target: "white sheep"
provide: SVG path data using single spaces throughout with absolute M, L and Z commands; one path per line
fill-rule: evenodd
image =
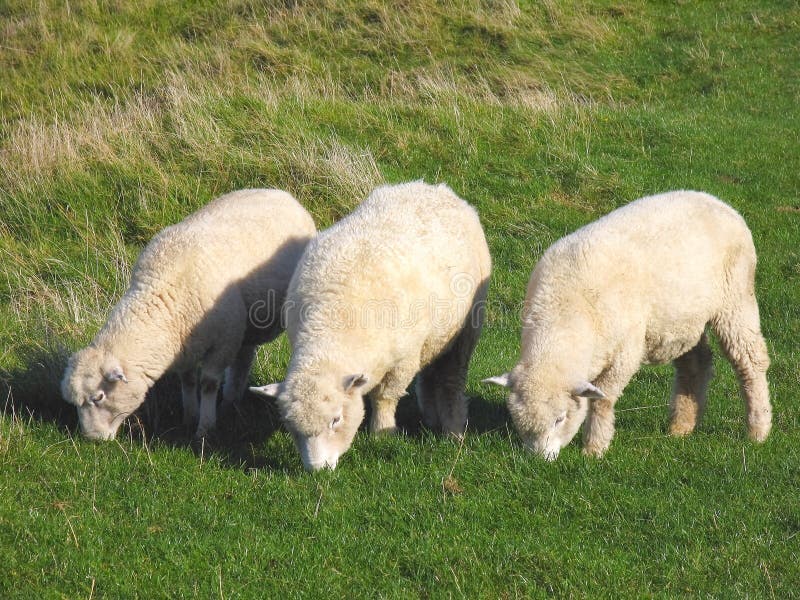
M 242 395 L 257 346 L 276 338 L 282 331 L 280 311 L 292 273 L 315 228 L 311 215 L 288 193 L 280 190 L 240 190 L 221 196 L 181 222 L 158 233 L 139 256 L 130 285 L 91 344 L 71 356 L 61 385 L 64 399 L 77 407 L 81 429 L 86 438 L 112 439 L 122 422 L 144 402 L 147 390 L 167 371 L 178 372 L 181 380 L 184 422 L 202 436 L 215 427 L 217 390 L 226 367 L 223 402 L 230 405 Z M 200 396 L 198 416 L 198 384 Z
M 464 389 L 468 365 L 480 332 L 491 259 L 477 212 L 445 186 L 416 182 L 376 188 L 354 212 L 318 235 L 308 246 L 293 277 L 287 297 L 287 333 L 294 350 L 285 382 L 250 389 L 267 396 L 276 396 L 282 416 L 297 445 L 307 469 L 334 468 L 341 454 L 348 449 L 364 416 L 363 396 L 368 393 L 372 404 L 371 431 L 394 432 L 397 402 L 418 372 L 417 397 L 425 424 L 459 436 L 466 430 L 467 406 Z
M 760 442 L 767 437 L 772 423 L 766 372 L 770 362 L 761 332 L 754 286 L 756 256 L 751 234 L 739 213 L 707 193 L 677 191 L 639 199 L 559 240 L 546 251 L 531 274 L 524 309 L 520 361 L 510 373 L 484 381 L 509 386 L 508 409 L 525 445 L 552 461 L 583 425 L 584 454 L 600 456 L 608 449 L 614 432 L 614 406 L 624 387 L 643 363 L 659 364 L 673 360 L 676 372 L 672 396 L 670 434 L 680 436 L 694 431 L 705 406 L 707 385 L 712 375 L 712 355 L 704 332 L 709 324 L 737 373 L 745 400 L 750 438 Z

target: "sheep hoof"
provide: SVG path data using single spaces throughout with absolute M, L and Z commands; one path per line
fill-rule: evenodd
M 214 431 L 214 427 L 205 426 L 203 427 L 198 427 L 193 436 L 196 441 L 198 441 L 204 438 L 209 438 Z
M 451 419 L 449 423 L 446 420 L 441 423 L 442 432 L 447 436 L 459 440 L 463 439 L 466 432 L 467 426 L 466 420 Z
M 373 429 L 372 433 L 377 436 L 389 436 L 396 435 L 399 431 L 398 427 L 394 426 L 390 426 L 388 427 L 384 427 Z
M 444 433 L 446 437 L 455 441 L 461 442 L 465 437 L 465 430 L 462 429 L 461 431 L 445 431 Z
M 766 440 L 768 436 L 770 431 L 770 427 L 758 427 L 756 428 L 750 428 L 749 433 L 749 438 L 754 442 L 758 443 L 762 443 Z
M 694 432 L 694 426 L 685 424 L 672 424 L 669 429 L 669 435 L 675 437 L 684 437 Z
M 588 446 L 588 447 L 583 448 L 583 455 L 585 456 L 599 459 L 603 457 L 607 449 L 607 447 Z

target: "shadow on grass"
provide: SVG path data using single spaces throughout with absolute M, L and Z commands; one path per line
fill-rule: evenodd
M 65 432 L 76 429 L 78 421 L 75 409 L 61 399 L 60 382 L 70 351 L 64 347 L 47 348 L 37 347 L 22 350 L 20 353 L 24 358 L 25 367 L 0 370 L 0 390 L 3 394 L 2 411 L 6 416 L 15 415 L 19 418 L 52 423 Z
M 281 422 L 275 403 L 247 392 L 237 403 L 235 407 L 219 412 L 216 429 L 201 440 L 193 438 L 193 431 L 187 431 L 183 425 L 180 383 L 177 375 L 167 374 L 148 392 L 146 401 L 127 422 L 134 438 L 146 438 L 171 447 L 190 448 L 197 456 L 216 457 L 229 467 L 247 470 L 252 469 L 266 469 L 285 472 L 298 470 L 300 462 L 282 452 L 273 453 L 265 450 L 271 437 L 281 428 Z M 218 405 L 221 401 L 221 391 Z
M 467 435 L 479 435 L 500 429 L 505 429 L 510 417 L 504 404 L 493 402 L 478 396 L 469 396 Z M 422 424 L 416 398 L 413 391 L 415 385 L 411 385 L 409 394 L 402 398 L 397 408 L 396 417 L 398 426 L 408 437 L 419 437 L 426 429 Z M 369 414 L 363 423 L 369 423 Z M 369 403 L 367 403 L 368 413 L 369 409 Z
M 180 384 L 177 375 L 167 374 L 151 388 L 142 406 L 127 420 L 118 436 L 138 441 L 152 441 L 172 447 L 191 448 L 197 455 L 216 456 L 231 467 L 249 469 L 296 470 L 295 459 L 279 452 L 274 456 L 266 455 L 259 450 L 282 425 L 274 403 L 248 393 L 239 402 L 235 408 L 219 414 L 217 431 L 202 441 L 194 440 L 183 426 Z M 0 370 L 0 392 L 4 397 L 0 404 L 0 409 L 4 415 L 54 425 L 66 435 L 78 435 L 77 410 L 62 399 L 60 384 L 71 351 L 64 347 L 46 348 L 36 347 L 19 351 L 24 358 L 22 367 Z
M 146 401 L 127 421 L 119 435 L 137 441 L 147 440 L 177 448 L 190 448 L 198 456 L 217 457 L 228 467 L 242 469 L 264 469 L 286 472 L 302 471 L 302 467 L 296 451 L 285 444 L 270 444 L 270 438 L 283 427 L 274 402 L 247 392 L 234 409 L 219 414 L 217 430 L 203 440 L 196 440 L 183 428 L 180 384 L 177 375 L 167 374 L 148 392 Z M 71 351 L 64 347 L 45 348 L 37 347 L 21 351 L 25 365 L 16 369 L 0 370 L 0 390 L 6 398 L 0 407 L 4 414 L 54 425 L 66 435 L 79 435 L 76 409 L 61 398 L 60 382 Z M 468 434 L 478 435 L 507 427 L 508 415 L 504 405 L 478 397 L 470 397 Z M 421 438 L 425 430 L 413 391 L 400 400 L 397 411 L 397 424 L 412 440 Z M 370 402 L 366 402 L 367 414 L 361 426 L 361 435 L 365 435 L 369 421 Z

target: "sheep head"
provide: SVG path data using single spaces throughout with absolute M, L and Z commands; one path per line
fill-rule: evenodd
M 509 373 L 483 380 L 484 383 L 490 383 L 503 386 L 509 389 L 507 404 L 509 412 L 526 448 L 548 460 L 556 460 L 561 449 L 573 439 L 587 415 L 589 399 L 604 398 L 603 392 L 589 382 L 584 381 L 569 385 L 557 383 L 552 379 L 535 378 L 526 364 L 520 363 Z
M 324 468 L 334 469 L 340 456 L 349 448 L 364 416 L 363 396 L 369 378 L 362 374 L 354 374 L 342 376 L 331 375 L 329 370 L 311 373 L 293 374 L 284 382 L 250 389 L 259 395 L 277 398 L 279 409 L 286 427 L 293 437 L 306 469 L 317 470 Z
M 61 385 L 64 400 L 77 407 L 81 432 L 86 438 L 106 440 L 114 438 L 121 423 L 143 403 L 147 388 L 139 379 L 129 380 L 123 367 L 119 360 L 109 353 L 92 345 L 75 353 L 69 360 Z

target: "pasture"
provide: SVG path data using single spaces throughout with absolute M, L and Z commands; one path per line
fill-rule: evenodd
M 234 0 L 185 2 L 94 0 L 0 2 L 0 570 L 0 598 L 35 598 L 490 597 L 793 596 L 800 585 L 800 351 L 800 111 L 800 9 L 795 2 L 688 2 L 471 0 L 463 2 Z M 213 437 L 195 444 L 181 427 L 178 379 L 164 378 L 114 442 L 96 444 L 79 438 L 74 408 L 61 401 L 59 383 L 68 355 L 91 340 L 128 282 L 135 256 L 155 233 L 222 193 L 243 187 L 278 187 L 295 194 L 323 229 L 348 212 L 377 184 L 420 179 L 447 183 L 480 213 L 494 261 L 484 332 L 472 362 L 467 390 L 471 399 L 468 432 L 462 444 L 422 429 L 412 392 L 399 406 L 400 436 L 375 438 L 362 431 L 335 471 L 307 473 L 273 405 L 250 394 Z M 576 440 L 551 464 L 525 452 L 510 423 L 502 391 L 479 382 L 514 366 L 519 350 L 519 317 L 527 279 L 539 255 L 558 238 L 639 196 L 680 188 L 708 191 L 738 209 L 750 226 L 759 256 L 756 289 L 772 365 L 768 374 L 774 410 L 773 434 L 759 447 L 748 441 L 734 372 L 717 351 L 705 422 L 693 436 L 676 440 L 665 435 L 672 367 L 644 367 L 617 404 L 617 435 L 603 460 L 585 458 Z M 259 351 L 252 384 L 281 380 L 290 355 L 284 336 Z

